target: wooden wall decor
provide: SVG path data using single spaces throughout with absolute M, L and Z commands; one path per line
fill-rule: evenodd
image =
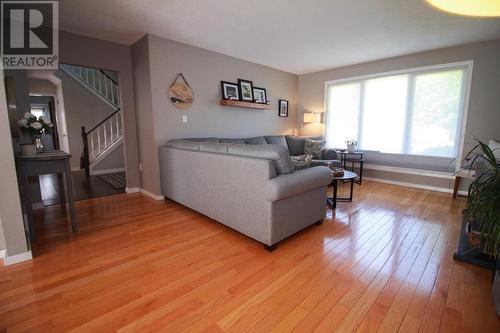
M 169 88 L 169 92 L 170 102 L 177 108 L 181 109 L 185 109 L 189 108 L 192 104 L 194 99 L 194 95 L 192 90 L 182 73 L 179 73 Z

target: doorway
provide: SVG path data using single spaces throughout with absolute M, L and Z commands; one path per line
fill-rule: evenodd
M 44 117 L 53 124 L 52 130 L 50 133 L 46 133 L 41 136 L 42 143 L 45 149 L 50 150 L 60 150 L 60 147 L 58 135 L 58 125 L 55 113 L 55 101 L 53 96 L 38 96 L 30 95 L 30 112 L 38 118 L 42 116 Z

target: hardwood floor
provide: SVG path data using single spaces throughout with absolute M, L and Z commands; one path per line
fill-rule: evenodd
M 262 245 L 226 227 L 171 201 L 156 202 L 140 194 L 125 194 L 77 202 L 77 209 L 81 232 L 75 236 L 71 235 L 69 225 L 56 205 L 37 215 L 40 241 L 33 245 L 34 261 L 0 268 L 0 326 L 14 332 L 110 331 L 134 332 L 162 331 L 169 332 L 331 332 L 336 331 L 349 332 L 500 332 L 500 323 L 491 303 L 491 271 L 454 261 L 452 255 L 456 245 L 464 198 L 452 200 L 450 195 L 365 181 L 362 186 L 355 186 L 354 203 L 339 203 L 336 216 L 329 209 L 323 225 L 311 227 L 284 241 L 270 254 Z
M 116 188 L 111 185 L 96 175 L 92 175 L 89 180 L 86 178 L 83 170 L 79 170 L 77 171 L 72 171 L 72 177 L 74 188 L 74 198 L 76 201 L 83 200 L 105 196 L 125 193 L 125 188 Z M 59 177 L 55 174 L 48 174 L 39 176 L 40 189 L 43 202 L 46 206 L 50 205 L 59 204 L 60 200 L 59 185 Z

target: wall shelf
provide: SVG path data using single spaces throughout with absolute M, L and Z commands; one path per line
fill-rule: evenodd
M 255 109 L 268 110 L 273 108 L 270 104 L 264 104 L 248 102 L 236 100 L 220 100 L 220 105 L 225 106 L 233 107 L 246 108 Z

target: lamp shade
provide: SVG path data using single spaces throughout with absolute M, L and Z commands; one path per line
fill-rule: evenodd
M 319 113 L 304 113 L 303 118 L 303 122 L 306 123 L 320 123 L 321 121 L 321 114 Z
M 426 0 L 429 4 L 436 8 L 450 13 L 467 16 L 484 17 L 500 17 L 500 1 L 496 0 Z

